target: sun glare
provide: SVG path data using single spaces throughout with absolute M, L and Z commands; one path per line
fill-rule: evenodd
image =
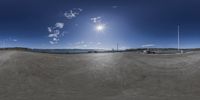
M 97 32 L 98 30 L 99 32 L 104 30 L 105 28 L 105 26 L 103 25 L 97 25 L 96 28 Z

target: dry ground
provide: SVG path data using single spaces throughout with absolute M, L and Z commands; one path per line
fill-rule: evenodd
M 0 51 L 0 100 L 200 100 L 200 53 L 195 53 L 179 55 L 147 55 L 131 53 L 111 53 L 89 54 L 73 54 L 69 55 L 49 54 L 35 53 L 19 51 Z

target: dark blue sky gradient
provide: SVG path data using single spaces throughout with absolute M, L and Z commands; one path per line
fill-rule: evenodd
M 177 25 L 180 24 L 181 40 L 181 48 L 196 48 L 200 47 L 200 1 L 198 0 L 0 0 L 0 47 L 6 46 L 11 47 L 19 46 L 34 48 L 101 48 L 110 49 L 116 47 L 116 43 L 120 43 L 120 48 L 140 48 L 142 45 L 153 44 L 157 47 L 167 48 L 171 47 L 173 48 L 177 47 Z M 53 25 L 58 22 L 62 22 L 66 24 L 62 30 L 65 32 L 65 35 L 61 37 L 59 43 L 53 45 L 49 43 L 50 40 L 48 36 L 49 32 L 46 28 Z M 100 16 L 106 25 L 104 32 L 100 33 L 94 30 L 95 26 L 90 19 L 93 17 L 97 17 Z M 67 21 L 64 17 L 64 12 L 74 8 L 80 8 L 84 10 L 75 18 Z M 113 6 L 117 6 L 117 8 L 113 8 Z M 86 45 L 84 46 L 76 46 L 78 45 Z M 84 42 L 82 44 L 79 42 Z

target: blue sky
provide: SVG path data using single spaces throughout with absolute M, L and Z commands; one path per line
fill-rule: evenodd
M 196 48 L 200 47 L 200 5 L 200 1 L 196 0 L 83 0 L 14 0 L 0 0 L 0 47 L 18 47 L 41 48 L 62 48 L 103 49 L 110 49 L 115 48 L 118 42 L 121 49 L 128 48 L 139 48 L 145 45 L 154 45 L 154 47 L 163 48 L 177 48 L 177 25 L 180 24 L 180 40 L 182 48 Z M 99 25 L 105 27 L 100 31 L 96 29 Z

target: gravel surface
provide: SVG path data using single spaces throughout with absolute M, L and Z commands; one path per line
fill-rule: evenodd
M 56 54 L 48 54 L 19 51 L 0 51 L 0 100 L 200 100 L 200 53 L 196 52 L 195 53 L 170 55 L 150 55 L 131 53 L 110 53 L 88 54 L 72 54 L 68 55 Z

